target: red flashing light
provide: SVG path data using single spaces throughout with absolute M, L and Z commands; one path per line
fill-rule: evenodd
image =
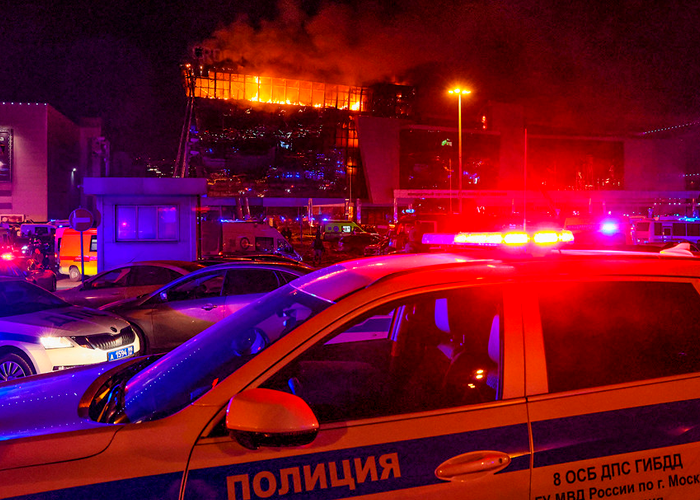
M 574 241 L 573 233 L 567 230 L 560 231 L 548 230 L 544 230 L 531 233 L 519 231 L 505 232 L 507 233 L 493 232 L 459 233 L 452 235 L 447 234 L 427 233 L 423 235 L 422 244 L 445 247 L 495 246 L 523 246 L 532 243 L 539 247 L 549 247 Z

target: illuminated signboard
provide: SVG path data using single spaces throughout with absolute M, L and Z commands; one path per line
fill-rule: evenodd
M 13 134 L 11 129 L 0 129 L 0 181 L 11 181 L 12 165 Z

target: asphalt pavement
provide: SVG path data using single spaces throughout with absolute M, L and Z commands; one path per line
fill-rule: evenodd
M 57 290 L 69 289 L 80 285 L 82 281 L 71 281 L 67 275 L 57 274 Z

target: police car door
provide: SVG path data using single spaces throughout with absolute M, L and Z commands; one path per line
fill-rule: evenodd
M 508 286 L 480 286 L 396 296 L 353 309 L 338 303 L 335 320 L 300 348 L 285 348 L 289 354 L 271 370 L 262 371 L 259 387 L 292 393 L 306 401 L 320 422 L 320 431 L 312 443 L 301 446 L 260 447 L 251 451 L 221 432 L 223 413 L 204 434 L 192 452 L 184 498 L 195 498 L 209 491 L 215 498 L 340 498 L 370 495 L 374 498 L 497 498 L 524 499 L 529 497 L 530 467 L 529 439 L 524 396 L 522 338 L 520 306 Z M 304 335 L 302 326 L 278 342 Z M 267 350 L 254 359 L 260 363 Z
M 697 327 L 700 322 L 700 295 L 695 284 L 689 280 L 637 278 L 606 278 L 597 280 L 535 284 L 530 287 L 526 335 L 527 341 L 534 348 L 526 353 L 529 402 L 534 449 L 532 499 L 650 498 L 679 499 L 700 498 L 700 356 Z

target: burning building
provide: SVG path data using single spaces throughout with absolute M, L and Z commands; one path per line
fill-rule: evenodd
M 286 205 L 295 213 L 311 199 L 317 204 L 344 206 L 335 216 L 352 216 L 355 200 L 362 200 L 363 220 L 372 224 L 378 219 L 396 218 L 397 205 L 428 204 L 448 213 L 456 209 L 458 196 L 467 201 L 465 207 L 491 206 L 503 211 L 512 211 L 523 202 L 523 171 L 527 172 L 527 188 L 550 193 L 546 196 L 527 196 L 533 210 L 550 210 L 552 202 L 571 211 L 622 209 L 650 204 L 649 200 L 671 195 L 658 193 L 630 201 L 626 190 L 649 190 L 644 177 L 635 174 L 640 171 L 677 172 L 682 162 L 674 155 L 644 155 L 650 141 L 632 136 L 598 137 L 526 132 L 523 107 L 491 103 L 485 107 L 483 123 L 469 123 L 462 132 L 464 160 L 458 169 L 457 154 L 458 132 L 452 120 L 431 121 L 419 112 L 416 87 L 388 84 L 357 86 L 248 74 L 239 67 L 186 65 L 184 73 L 192 119 L 183 139 L 181 176 L 207 177 L 209 205 L 221 202 L 217 217 L 240 217 L 240 207 L 258 206 L 261 213 L 271 214 L 265 207 Z M 657 189 L 669 192 L 683 189 L 677 176 L 666 175 Z M 227 198 L 236 208 L 224 209 Z M 461 174 L 463 193 L 457 193 Z M 670 152 L 674 145 L 662 149 Z
M 209 178 L 209 197 L 283 197 L 353 199 L 368 197 L 358 140 L 357 117 L 370 116 L 409 118 L 412 114 L 413 87 L 397 85 L 355 86 L 248 74 L 222 67 L 197 67 L 187 64 L 183 67 L 188 97 L 192 105 L 190 125 L 183 142 L 189 150 L 182 155 L 187 161 L 187 174 L 183 162 L 182 174 Z

